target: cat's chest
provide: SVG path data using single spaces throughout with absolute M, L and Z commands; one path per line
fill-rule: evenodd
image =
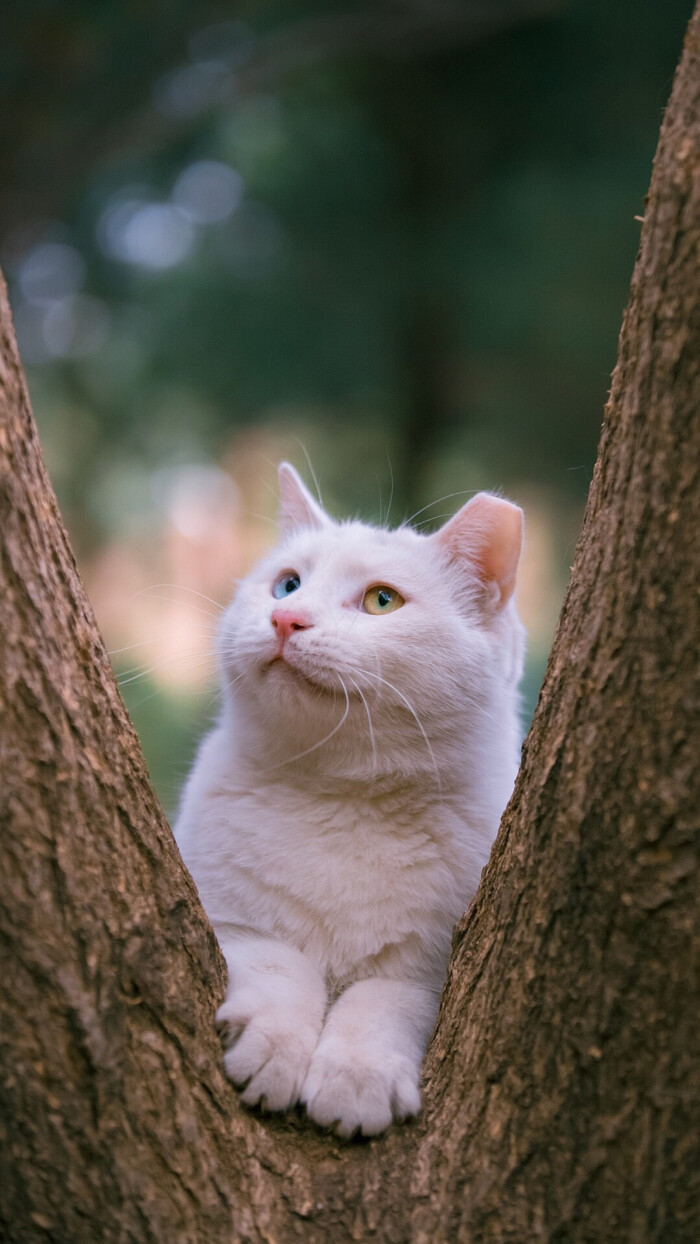
M 329 902 L 363 904 L 363 898 L 373 903 L 388 893 L 410 886 L 413 876 L 440 864 L 449 849 L 446 833 L 440 834 L 434 812 L 427 806 L 396 803 L 389 811 L 371 800 L 304 799 L 282 794 L 262 800 L 257 818 L 249 806 L 232 807 L 232 828 L 239 864 L 256 863 L 263 876 L 315 899 L 323 893 Z
M 230 803 L 227 842 L 228 868 L 220 861 L 219 898 L 228 909 L 225 919 L 263 922 L 266 928 L 308 946 L 314 945 L 336 963 L 366 958 L 423 930 L 443 909 L 448 922 L 460 912 L 459 891 L 463 889 L 456 829 L 443 812 L 417 800 L 395 801 L 390 810 L 370 800 L 341 801 L 327 798 L 312 800 L 287 792 L 268 792 L 265 798 L 242 796 Z

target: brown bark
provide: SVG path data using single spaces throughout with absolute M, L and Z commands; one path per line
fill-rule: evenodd
M 223 983 L 220 957 L 149 784 L 73 562 L 41 461 L 5 303 L 0 309 L 0 717 L 3 910 L 0 1016 L 1 1229 L 7 1241 L 122 1242 L 327 1241 L 616 1242 L 690 1244 L 700 1239 L 700 945 L 698 907 L 697 555 L 700 377 L 700 7 L 693 18 L 661 136 L 597 467 L 572 578 L 520 777 L 476 901 L 457 932 L 443 1009 L 427 1062 L 425 1114 L 417 1122 L 367 1144 L 343 1147 L 297 1118 L 268 1121 L 242 1111 L 223 1077 L 211 1017 Z

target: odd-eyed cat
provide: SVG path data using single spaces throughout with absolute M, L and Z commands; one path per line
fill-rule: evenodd
M 291 465 L 280 465 L 282 541 L 242 583 L 222 622 L 218 648 L 223 690 L 221 721 L 204 741 L 185 789 L 175 835 L 220 942 L 228 967 L 228 990 L 217 1016 L 228 1037 L 224 1065 L 246 1103 L 281 1111 L 301 1101 L 314 1121 L 343 1135 L 374 1134 L 419 1110 L 419 1066 L 437 1011 L 454 925 L 473 897 L 516 772 L 518 759 L 517 685 L 523 665 L 524 631 L 515 611 L 513 592 L 522 539 L 521 509 L 484 492 L 477 495 L 434 535 L 372 528 L 358 522 L 336 523 L 314 502 Z

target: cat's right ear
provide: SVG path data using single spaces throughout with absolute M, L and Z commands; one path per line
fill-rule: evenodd
M 322 508 L 314 499 L 308 491 L 294 467 L 283 461 L 278 468 L 278 481 L 280 501 L 279 520 L 285 533 L 306 528 L 319 529 L 329 526 L 330 520 Z
M 514 590 L 523 541 L 523 512 L 518 506 L 502 498 L 486 492 L 479 492 L 461 510 L 430 538 L 438 542 L 454 562 L 465 565 L 470 573 L 481 583 L 487 601 L 498 610 L 508 602 Z

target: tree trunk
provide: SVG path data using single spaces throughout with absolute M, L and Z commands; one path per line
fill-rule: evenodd
M 418 1121 L 368 1143 L 342 1146 L 297 1117 L 267 1120 L 243 1111 L 223 1076 L 212 1017 L 224 983 L 220 955 L 154 796 L 79 580 L 41 460 L 5 303 L 0 309 L 0 717 L 3 905 L 0 1092 L 2 1235 L 7 1241 L 228 1243 L 232 1241 L 547 1242 L 695 1244 L 700 1237 L 700 936 L 694 927 L 698 901 L 697 589 L 700 363 L 700 7 L 693 18 L 660 140 L 635 274 L 582 537 L 521 774 L 476 900 L 458 929 L 441 1015 L 426 1065 L 425 1111 Z

